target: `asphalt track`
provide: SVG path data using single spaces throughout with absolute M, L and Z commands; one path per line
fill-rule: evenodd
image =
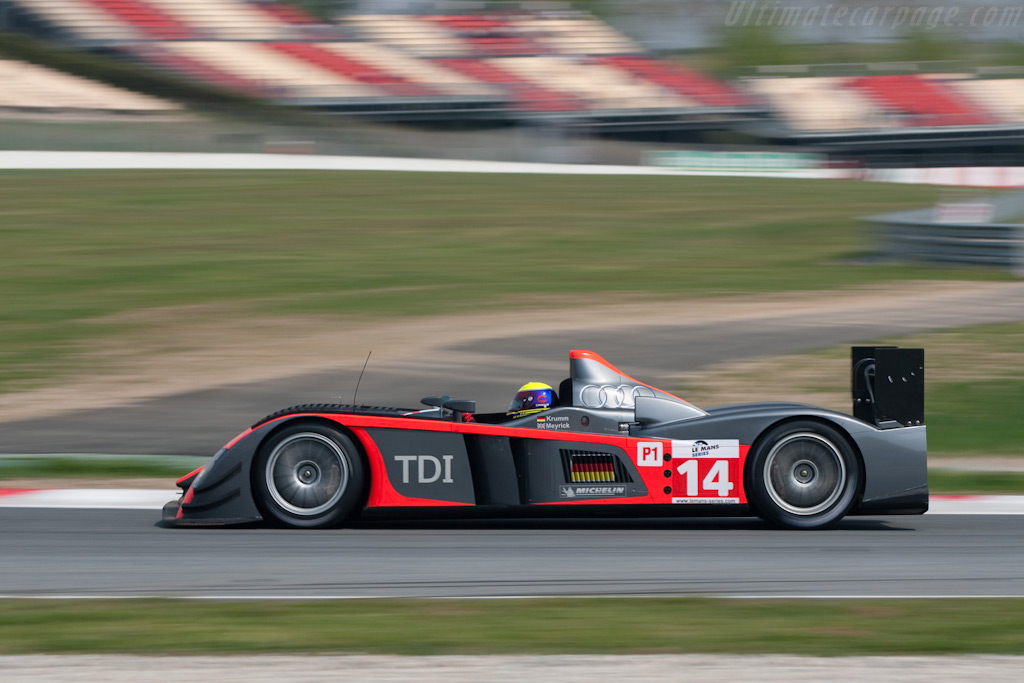
M 834 530 L 803 532 L 775 530 L 752 518 L 583 519 L 363 521 L 348 529 L 301 531 L 262 528 L 178 529 L 161 527 L 156 510 L 73 510 L 0 508 L 0 596 L 160 596 L 221 599 L 522 596 L 703 595 L 739 597 L 1024 596 L 1024 536 L 1020 532 L 1020 515 L 936 515 L 846 519 Z

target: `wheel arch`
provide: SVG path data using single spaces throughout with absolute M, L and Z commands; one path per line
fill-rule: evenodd
M 811 422 L 831 428 L 839 434 L 856 458 L 858 467 L 861 475 L 858 479 L 853 504 L 853 508 L 860 508 L 867 478 L 864 458 L 860 448 L 856 441 L 850 433 L 843 425 L 836 421 L 820 415 L 806 414 L 798 414 L 784 417 L 765 425 L 751 444 L 744 465 L 743 477 L 744 489 L 747 493 L 748 503 L 753 510 L 757 513 L 756 506 L 749 493 L 753 484 L 752 477 L 753 456 L 764 443 L 768 435 L 779 427 L 800 422 Z
M 346 425 L 321 415 L 309 414 L 295 414 L 281 419 L 260 438 L 253 451 L 252 463 L 255 464 L 268 445 L 285 430 L 300 425 L 311 425 L 337 431 L 351 441 L 356 450 L 355 457 L 359 458 L 363 467 L 363 472 L 357 506 L 358 510 L 365 509 L 370 493 L 371 484 L 370 463 L 362 440 Z M 260 476 L 257 467 L 251 466 L 249 474 L 250 478 L 250 488 L 253 492 L 253 500 L 263 514 L 264 504 L 256 494 L 258 490 L 256 478 Z
M 341 423 L 321 415 L 297 414 L 283 418 L 262 436 L 254 452 L 259 452 L 265 445 L 282 431 L 297 424 L 313 424 L 336 430 L 348 437 L 356 446 L 360 455 L 365 461 L 366 457 L 365 449 L 361 440 L 351 429 Z

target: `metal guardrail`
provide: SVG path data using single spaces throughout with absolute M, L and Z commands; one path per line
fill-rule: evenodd
M 1024 225 L 1008 224 L 982 224 L 960 223 L 956 224 L 908 221 L 880 221 L 882 239 L 886 255 L 897 259 L 953 264 L 974 265 L 1009 269 L 1016 275 L 1024 277 Z
M 878 235 L 883 254 L 888 258 L 936 263 L 980 266 L 1007 269 L 1017 276 L 1024 277 L 1024 224 L 1010 222 L 1024 215 L 1024 193 L 1016 192 L 1002 194 L 983 201 L 973 200 L 965 202 L 938 205 L 933 209 L 922 209 L 870 217 L 865 220 L 879 226 Z

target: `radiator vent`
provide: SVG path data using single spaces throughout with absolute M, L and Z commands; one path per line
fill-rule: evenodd
M 588 451 L 561 449 L 561 456 L 566 483 L 612 482 L 619 483 L 630 483 L 632 479 L 619 458 L 613 454 Z

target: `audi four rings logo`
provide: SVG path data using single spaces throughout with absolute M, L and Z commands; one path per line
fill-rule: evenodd
M 622 384 L 618 385 L 586 385 L 580 391 L 580 400 L 585 407 L 594 408 L 634 408 L 635 400 L 637 396 L 656 397 L 655 391 L 648 387 L 636 385 Z

